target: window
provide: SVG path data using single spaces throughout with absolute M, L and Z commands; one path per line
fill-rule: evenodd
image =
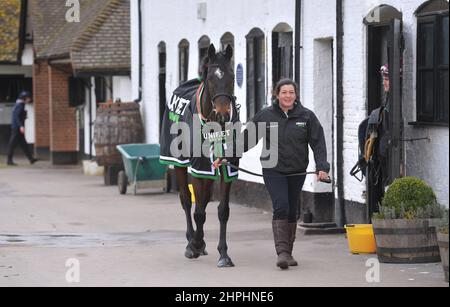
M 255 28 L 246 36 L 247 42 L 247 115 L 248 119 L 253 118 L 259 111 L 263 109 L 266 104 L 266 59 L 265 36 L 261 29 Z
M 179 83 L 181 84 L 187 81 L 188 79 L 189 58 L 189 46 L 190 46 L 188 41 L 184 39 L 179 44 Z
M 272 78 L 274 87 L 280 80 L 284 78 L 288 78 L 293 79 L 293 32 L 291 27 L 285 23 L 281 23 L 273 30 L 272 35 Z
M 229 45 L 232 47 L 234 52 L 235 52 L 235 39 L 233 34 L 229 32 L 226 32 L 221 38 L 221 50 L 223 51 L 227 49 L 225 48 Z M 235 60 L 234 55 L 231 61 L 231 64 L 233 68 L 234 71 L 235 67 Z
M 448 90 L 449 76 L 449 25 L 448 2 L 439 0 L 429 1 L 422 5 L 416 13 L 418 19 L 417 34 L 417 122 L 422 123 L 449 124 L 449 94 Z
M 73 77 L 69 77 L 69 106 L 72 107 L 77 107 L 81 106 L 85 104 L 85 83 L 86 81 L 82 79 Z
M 13 103 L 17 100 L 19 95 L 22 91 L 26 90 L 32 92 L 32 79 L 21 75 L 0 75 L 0 103 Z
M 104 77 L 95 77 L 95 88 L 96 102 L 97 104 L 106 102 L 113 97 L 112 81 L 112 77 L 111 76 L 108 76 Z
M 208 36 L 202 36 L 198 42 L 199 54 L 199 72 L 201 71 L 201 67 L 203 59 L 207 56 L 210 45 L 211 44 L 210 39 Z
M 166 72 L 167 60 L 166 43 L 164 42 L 160 42 L 158 46 L 158 52 L 159 72 L 158 76 L 159 82 L 159 99 L 160 121 L 160 131 L 161 129 L 165 111 L 166 101 Z

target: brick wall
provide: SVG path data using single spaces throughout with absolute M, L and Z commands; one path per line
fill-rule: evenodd
M 36 134 L 35 139 L 35 148 L 50 148 L 50 139 L 49 116 L 49 94 L 48 67 L 47 63 L 43 62 L 38 62 L 33 65 L 33 91 L 34 97 L 35 119 L 35 130 Z
M 76 112 L 74 108 L 69 107 L 68 96 L 68 77 L 72 75 L 71 67 L 67 65 L 62 66 L 49 67 L 48 71 L 50 102 L 50 113 L 49 117 L 50 125 L 50 152 L 78 152 Z

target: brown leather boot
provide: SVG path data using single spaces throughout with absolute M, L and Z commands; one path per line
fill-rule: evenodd
M 297 225 L 297 223 L 289 223 L 289 250 L 290 250 L 288 263 L 290 267 L 291 266 L 298 266 L 298 262 L 294 259 L 292 255 L 293 251 L 294 244 L 296 239 Z
M 289 237 L 290 239 L 289 225 L 287 220 L 276 220 L 272 222 L 273 229 L 274 239 L 276 251 L 278 256 L 277 263 L 276 265 L 283 270 L 289 269 L 289 262 L 288 264 L 290 254 L 289 253 Z

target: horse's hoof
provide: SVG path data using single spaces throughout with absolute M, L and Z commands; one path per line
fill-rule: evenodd
M 207 256 L 208 254 L 208 252 L 206 250 L 206 244 L 204 241 L 199 244 L 201 245 L 199 245 L 194 242 L 192 240 L 188 246 L 195 254 L 199 254 L 201 256 Z M 199 246 L 201 247 L 198 247 Z
M 218 263 L 218 267 L 221 268 L 228 268 L 235 267 L 234 262 L 233 264 L 232 260 L 228 257 L 224 258 L 221 258 Z
M 185 257 L 189 259 L 196 259 L 200 257 L 201 255 L 200 253 L 193 251 L 193 250 L 189 245 L 186 249 L 185 253 Z

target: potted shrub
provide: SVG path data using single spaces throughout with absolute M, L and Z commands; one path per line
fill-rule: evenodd
M 438 227 L 444 215 L 444 209 L 437 202 L 436 196 L 431 187 L 427 185 L 424 181 L 414 177 L 405 177 L 394 181 L 387 191 L 381 203 L 379 213 L 375 214 L 373 218 L 374 231 L 377 247 L 377 251 L 378 257 L 381 263 L 435 263 L 441 261 L 439 247 L 437 241 L 436 227 Z
M 449 263 L 449 222 L 448 209 L 444 217 L 443 223 L 439 230 L 437 235 L 439 247 L 440 249 L 440 254 L 444 271 L 445 275 L 445 278 L 446 282 L 449 282 L 449 273 L 448 269 Z

